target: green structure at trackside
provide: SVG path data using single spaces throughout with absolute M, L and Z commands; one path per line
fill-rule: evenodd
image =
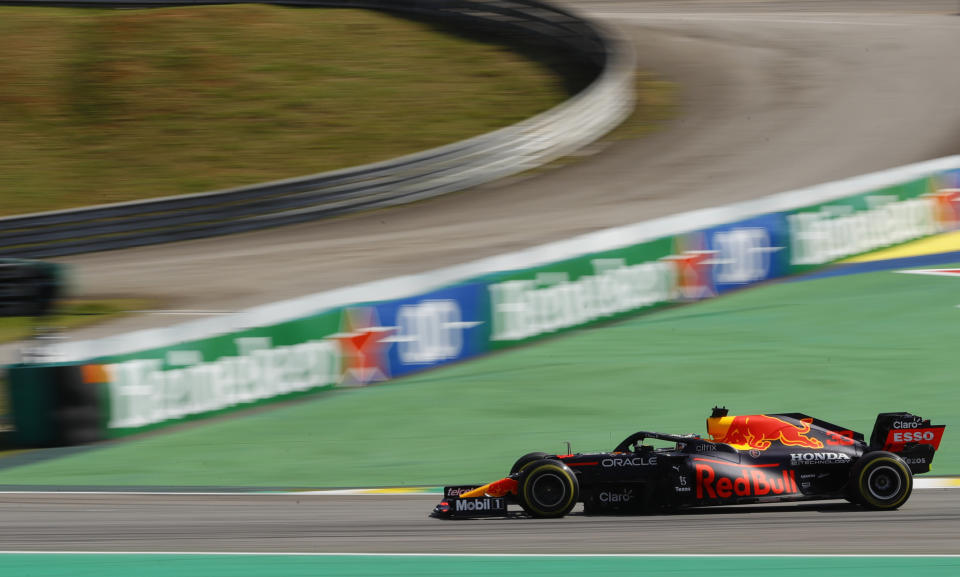
M 948 426 L 932 474 L 960 474 L 960 429 L 954 358 L 960 299 L 960 279 L 882 272 L 807 281 L 775 283 L 597 328 L 567 333 L 533 347 L 524 347 L 377 386 L 320 392 L 314 400 L 252 412 L 239 418 L 194 424 L 159 436 L 141 437 L 52 461 L 0 470 L 0 484 L 74 486 L 233 486 L 302 488 L 423 485 L 482 481 L 502 475 L 518 455 L 534 450 L 561 451 L 568 439 L 576 450 L 610 449 L 625 436 L 639 429 L 705 434 L 704 420 L 713 404 L 726 405 L 734 413 L 801 411 L 868 434 L 878 412 L 906 410 Z

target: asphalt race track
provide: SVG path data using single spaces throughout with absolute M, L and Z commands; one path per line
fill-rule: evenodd
M 699 0 L 606 2 L 579 0 L 571 4 L 620 27 L 636 42 L 641 64 L 681 83 L 684 115 L 670 127 L 649 139 L 609 143 L 596 155 L 578 163 L 408 207 L 244 235 L 61 259 L 75 265 L 80 288 L 86 293 L 160 296 L 168 308 L 231 310 L 335 287 L 453 264 L 606 227 L 757 196 L 960 152 L 960 18 L 955 0 L 823 0 L 773 1 Z M 396 552 L 955 553 L 960 537 L 960 490 L 918 490 L 902 510 L 882 513 L 862 511 L 843 503 L 715 509 L 666 517 L 572 517 L 548 522 L 524 519 L 444 522 L 426 518 L 436 496 L 246 496 L 0 494 L 0 550 L 273 551 Z M 86 335 L 182 321 L 183 317 L 142 315 Z
M 440 497 L 420 496 L 172 495 L 111 495 L 0 494 L 0 550 L 38 551 L 315 552 L 438 553 L 660 553 L 690 554 L 717 553 L 891 554 L 955 554 L 960 537 L 960 491 L 953 489 L 917 490 L 902 509 L 890 512 L 864 511 L 843 501 L 779 505 L 761 505 L 693 510 L 670 516 L 594 517 L 577 513 L 556 521 L 521 518 L 443 521 L 426 517 Z

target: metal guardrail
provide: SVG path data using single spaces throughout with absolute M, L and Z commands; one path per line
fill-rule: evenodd
M 453 144 L 386 161 L 331 172 L 227 190 L 0 218 L 0 256 L 43 258 L 185 240 L 242 232 L 318 219 L 362 210 L 406 203 L 470 187 L 537 167 L 594 141 L 620 123 L 632 111 L 634 58 L 631 48 L 616 35 L 565 10 L 534 0 L 268 0 L 260 3 L 301 6 L 363 8 L 405 13 L 466 26 L 557 49 L 597 69 L 597 77 L 579 94 L 548 111 L 520 123 Z M 5 5 L 137 8 L 239 3 L 227 0 L 0 0 Z

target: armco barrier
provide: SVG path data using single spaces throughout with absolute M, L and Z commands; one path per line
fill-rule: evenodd
M 0 218 L 0 256 L 41 258 L 221 235 L 301 222 L 367 209 L 406 203 L 474 186 L 539 166 L 588 144 L 618 125 L 633 108 L 633 57 L 631 49 L 613 33 L 564 10 L 535 0 L 265 0 L 261 3 L 299 6 L 364 8 L 404 13 L 479 29 L 488 34 L 508 35 L 513 39 L 547 46 L 592 69 L 597 76 L 587 88 L 561 105 L 521 123 L 457 143 L 380 163 L 230 190 L 4 218 Z M 8 5 L 146 8 L 234 2 L 213 0 L 0 0 Z
M 960 223 L 960 155 L 727 206 L 691 212 L 595 233 L 514 253 L 422 274 L 365 284 L 259 307 L 234 315 L 92 341 L 60 344 L 46 352 L 61 364 L 82 365 L 86 383 L 102 387 L 101 436 L 114 437 L 330 387 L 363 385 L 462 360 L 574 328 L 643 311 L 669 303 L 700 300 L 777 277 L 804 272 L 842 258 L 957 228 Z M 21 404 L 13 398 L 18 423 L 51 423 L 41 402 Z M 40 382 L 60 366 L 40 364 L 13 368 L 18 378 Z M 27 428 L 35 437 L 52 438 L 55 434 L 39 435 L 36 426 Z

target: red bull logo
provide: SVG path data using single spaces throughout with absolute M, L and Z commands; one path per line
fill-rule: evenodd
M 810 432 L 810 423 L 804 422 L 798 426 L 782 419 L 765 415 L 748 415 L 746 416 L 735 416 L 713 417 L 707 419 L 708 432 L 714 441 L 730 444 L 736 448 L 764 451 L 770 447 L 772 442 L 779 442 L 784 445 L 811 448 L 823 448 L 823 442 L 807 434 Z
M 728 499 L 734 497 L 756 497 L 780 495 L 799 492 L 796 484 L 794 471 L 786 470 L 773 474 L 769 473 L 761 468 L 742 467 L 742 471 L 736 478 L 718 474 L 711 465 L 697 463 L 695 467 L 696 489 L 696 495 L 698 499 Z

